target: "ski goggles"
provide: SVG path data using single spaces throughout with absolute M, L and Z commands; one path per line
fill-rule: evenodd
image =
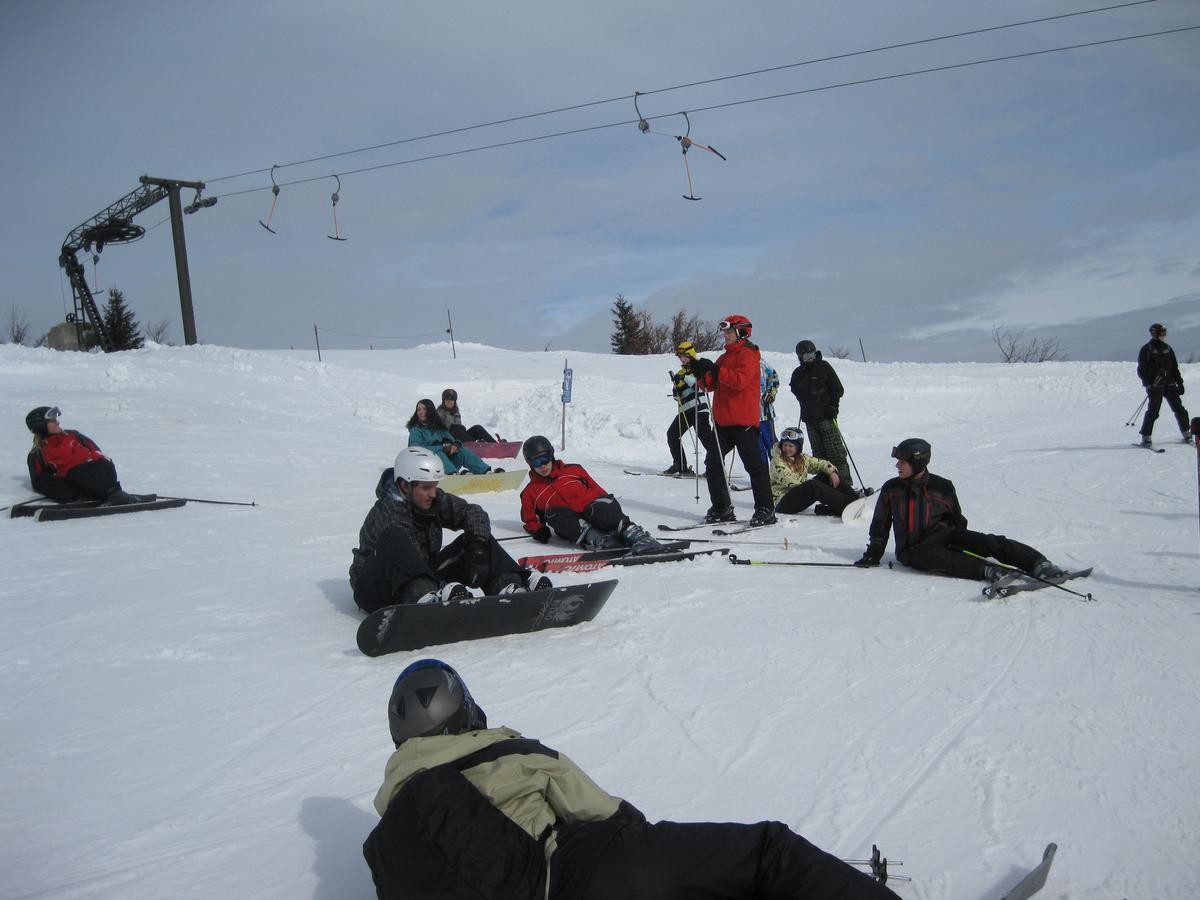
M 554 456 L 547 454 L 542 454 L 529 460 L 529 464 L 532 469 L 536 469 L 553 462 Z
M 718 325 L 718 330 L 723 331 L 732 329 L 738 327 L 737 323 L 732 323 L 727 320 L 722 320 Z
M 55 406 L 48 409 L 44 415 L 44 419 L 48 421 L 51 420 L 58 420 L 61 416 L 61 409 Z

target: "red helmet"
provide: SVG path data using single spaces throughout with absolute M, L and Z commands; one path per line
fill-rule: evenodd
M 744 316 L 740 315 L 730 315 L 724 320 L 720 322 L 718 328 L 722 331 L 733 329 L 740 340 L 747 338 L 751 335 L 753 326 L 750 320 Z

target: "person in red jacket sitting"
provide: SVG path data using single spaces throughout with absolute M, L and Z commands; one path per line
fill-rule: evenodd
M 26 425 L 33 434 L 33 447 L 26 458 L 33 490 L 59 502 L 69 502 L 77 500 L 99 500 L 108 505 L 123 505 L 156 499 L 155 495 L 138 495 L 126 493 L 119 482 L 114 464 L 89 437 L 75 430 L 64 430 L 59 423 L 61 412 L 58 407 L 41 406 L 30 411 L 26 417 Z
M 586 549 L 613 549 L 629 547 L 635 555 L 662 552 L 665 548 L 645 530 L 627 517 L 616 499 L 599 485 L 582 466 L 555 460 L 553 444 L 543 435 L 533 435 L 523 443 L 522 453 L 530 469 L 529 482 L 521 492 L 521 516 L 525 530 L 540 543 L 549 542 L 552 532 Z
M 696 376 L 698 389 L 715 392 L 712 407 L 716 452 L 709 451 L 706 460 L 706 478 L 712 504 L 705 517 L 705 522 L 722 523 L 736 520 L 723 463 L 725 455 L 735 448 L 750 479 L 755 507 L 750 526 L 770 525 L 776 522 L 769 470 L 760 452 L 761 384 L 760 349 L 749 340 L 753 325 L 745 316 L 732 315 L 718 325 L 724 336 L 725 351 L 716 362 L 699 357 L 691 362 L 689 367 Z

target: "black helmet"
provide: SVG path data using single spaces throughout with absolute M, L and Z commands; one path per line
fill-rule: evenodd
M 1167 333 L 1167 327 L 1160 323 L 1155 323 L 1150 326 L 1149 331 L 1152 337 L 1159 338 L 1165 337 Z
M 554 457 L 554 447 L 548 438 L 542 435 L 533 435 L 525 440 L 522 446 L 522 454 L 527 464 L 533 469 L 532 461 L 540 457 L 547 456 L 553 461 Z
M 778 441 L 779 443 L 788 442 L 796 444 L 799 452 L 803 452 L 804 444 L 804 438 L 799 429 L 790 427 L 783 430 L 780 435 Z
M 397 747 L 409 738 L 445 734 L 455 734 L 487 727 L 486 715 L 475 703 L 469 691 L 459 675 L 451 666 L 437 659 L 423 659 L 409 665 L 397 678 L 388 705 L 388 716 L 391 735 Z
M 802 340 L 797 343 L 795 350 L 797 356 L 800 362 L 810 362 L 815 358 L 816 352 L 816 345 L 810 340 Z
M 931 445 L 923 439 L 917 438 L 910 438 L 901 442 L 892 449 L 892 458 L 907 462 L 914 468 L 914 473 L 918 473 L 926 469 L 930 460 L 931 452 Z
M 25 418 L 27 428 L 33 433 L 43 437 L 47 436 L 48 432 L 46 424 L 48 420 L 60 418 L 61 412 L 57 407 L 41 406 L 30 411 Z

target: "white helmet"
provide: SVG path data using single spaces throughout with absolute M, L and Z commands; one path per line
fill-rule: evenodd
M 420 447 L 406 447 L 397 454 L 394 464 L 394 479 L 398 481 L 403 480 L 409 482 L 437 482 L 446 476 L 441 460 L 430 450 Z

